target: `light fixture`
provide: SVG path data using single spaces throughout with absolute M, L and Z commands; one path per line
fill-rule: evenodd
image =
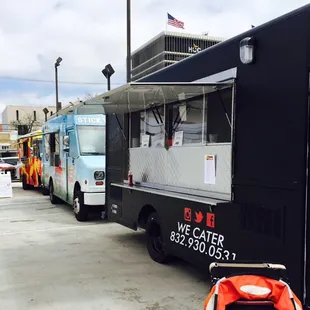
M 111 65 L 112 64 L 107 64 L 103 70 L 101 71 L 103 75 L 107 78 L 107 89 L 109 92 L 110 88 L 110 80 L 111 76 L 115 73 L 115 71 Z
M 243 64 L 249 64 L 254 62 L 255 43 L 255 38 L 253 37 L 246 37 L 240 41 L 240 59 Z
M 61 108 L 61 103 L 58 102 L 58 67 L 63 59 L 60 57 L 59 56 L 56 60 L 55 65 L 54 63 L 55 71 L 55 83 L 56 99 L 56 114 Z
M 55 63 L 55 67 L 59 66 L 62 60 L 62 58 L 60 57 L 58 57 Z
M 105 67 L 102 71 L 102 72 L 106 78 L 110 77 L 111 76 L 115 73 L 115 71 L 111 65 L 112 64 L 109 64 L 105 66 Z
M 47 115 L 49 111 L 46 107 L 43 109 L 43 111 L 45 115 L 45 121 L 47 121 Z

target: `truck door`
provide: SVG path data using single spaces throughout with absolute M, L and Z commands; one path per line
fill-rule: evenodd
M 68 130 L 69 142 L 69 151 L 67 157 L 67 201 L 70 203 L 74 202 L 73 201 L 73 195 L 75 179 L 75 161 L 78 155 L 77 147 L 77 143 L 76 136 L 74 130 L 70 130 L 69 132 Z

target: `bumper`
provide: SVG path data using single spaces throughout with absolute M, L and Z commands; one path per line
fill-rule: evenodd
M 87 205 L 95 206 L 96 205 L 105 205 L 106 200 L 106 196 L 105 193 L 102 192 L 98 193 L 94 193 L 84 192 L 84 204 Z

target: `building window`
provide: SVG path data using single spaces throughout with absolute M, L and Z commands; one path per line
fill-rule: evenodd
M 20 111 L 16 110 L 16 119 L 18 122 L 19 118 L 19 112 Z
M 34 117 L 34 121 L 36 121 L 37 120 L 36 115 L 36 111 L 33 112 L 34 116 L 32 117 Z

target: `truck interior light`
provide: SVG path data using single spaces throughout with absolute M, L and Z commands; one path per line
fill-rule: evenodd
M 246 37 L 240 41 L 240 59 L 243 64 L 249 64 L 254 62 L 255 41 L 255 38 L 253 37 Z
M 181 101 L 182 101 L 186 99 L 186 96 L 184 92 L 183 92 L 179 94 L 178 95 L 178 100 Z

